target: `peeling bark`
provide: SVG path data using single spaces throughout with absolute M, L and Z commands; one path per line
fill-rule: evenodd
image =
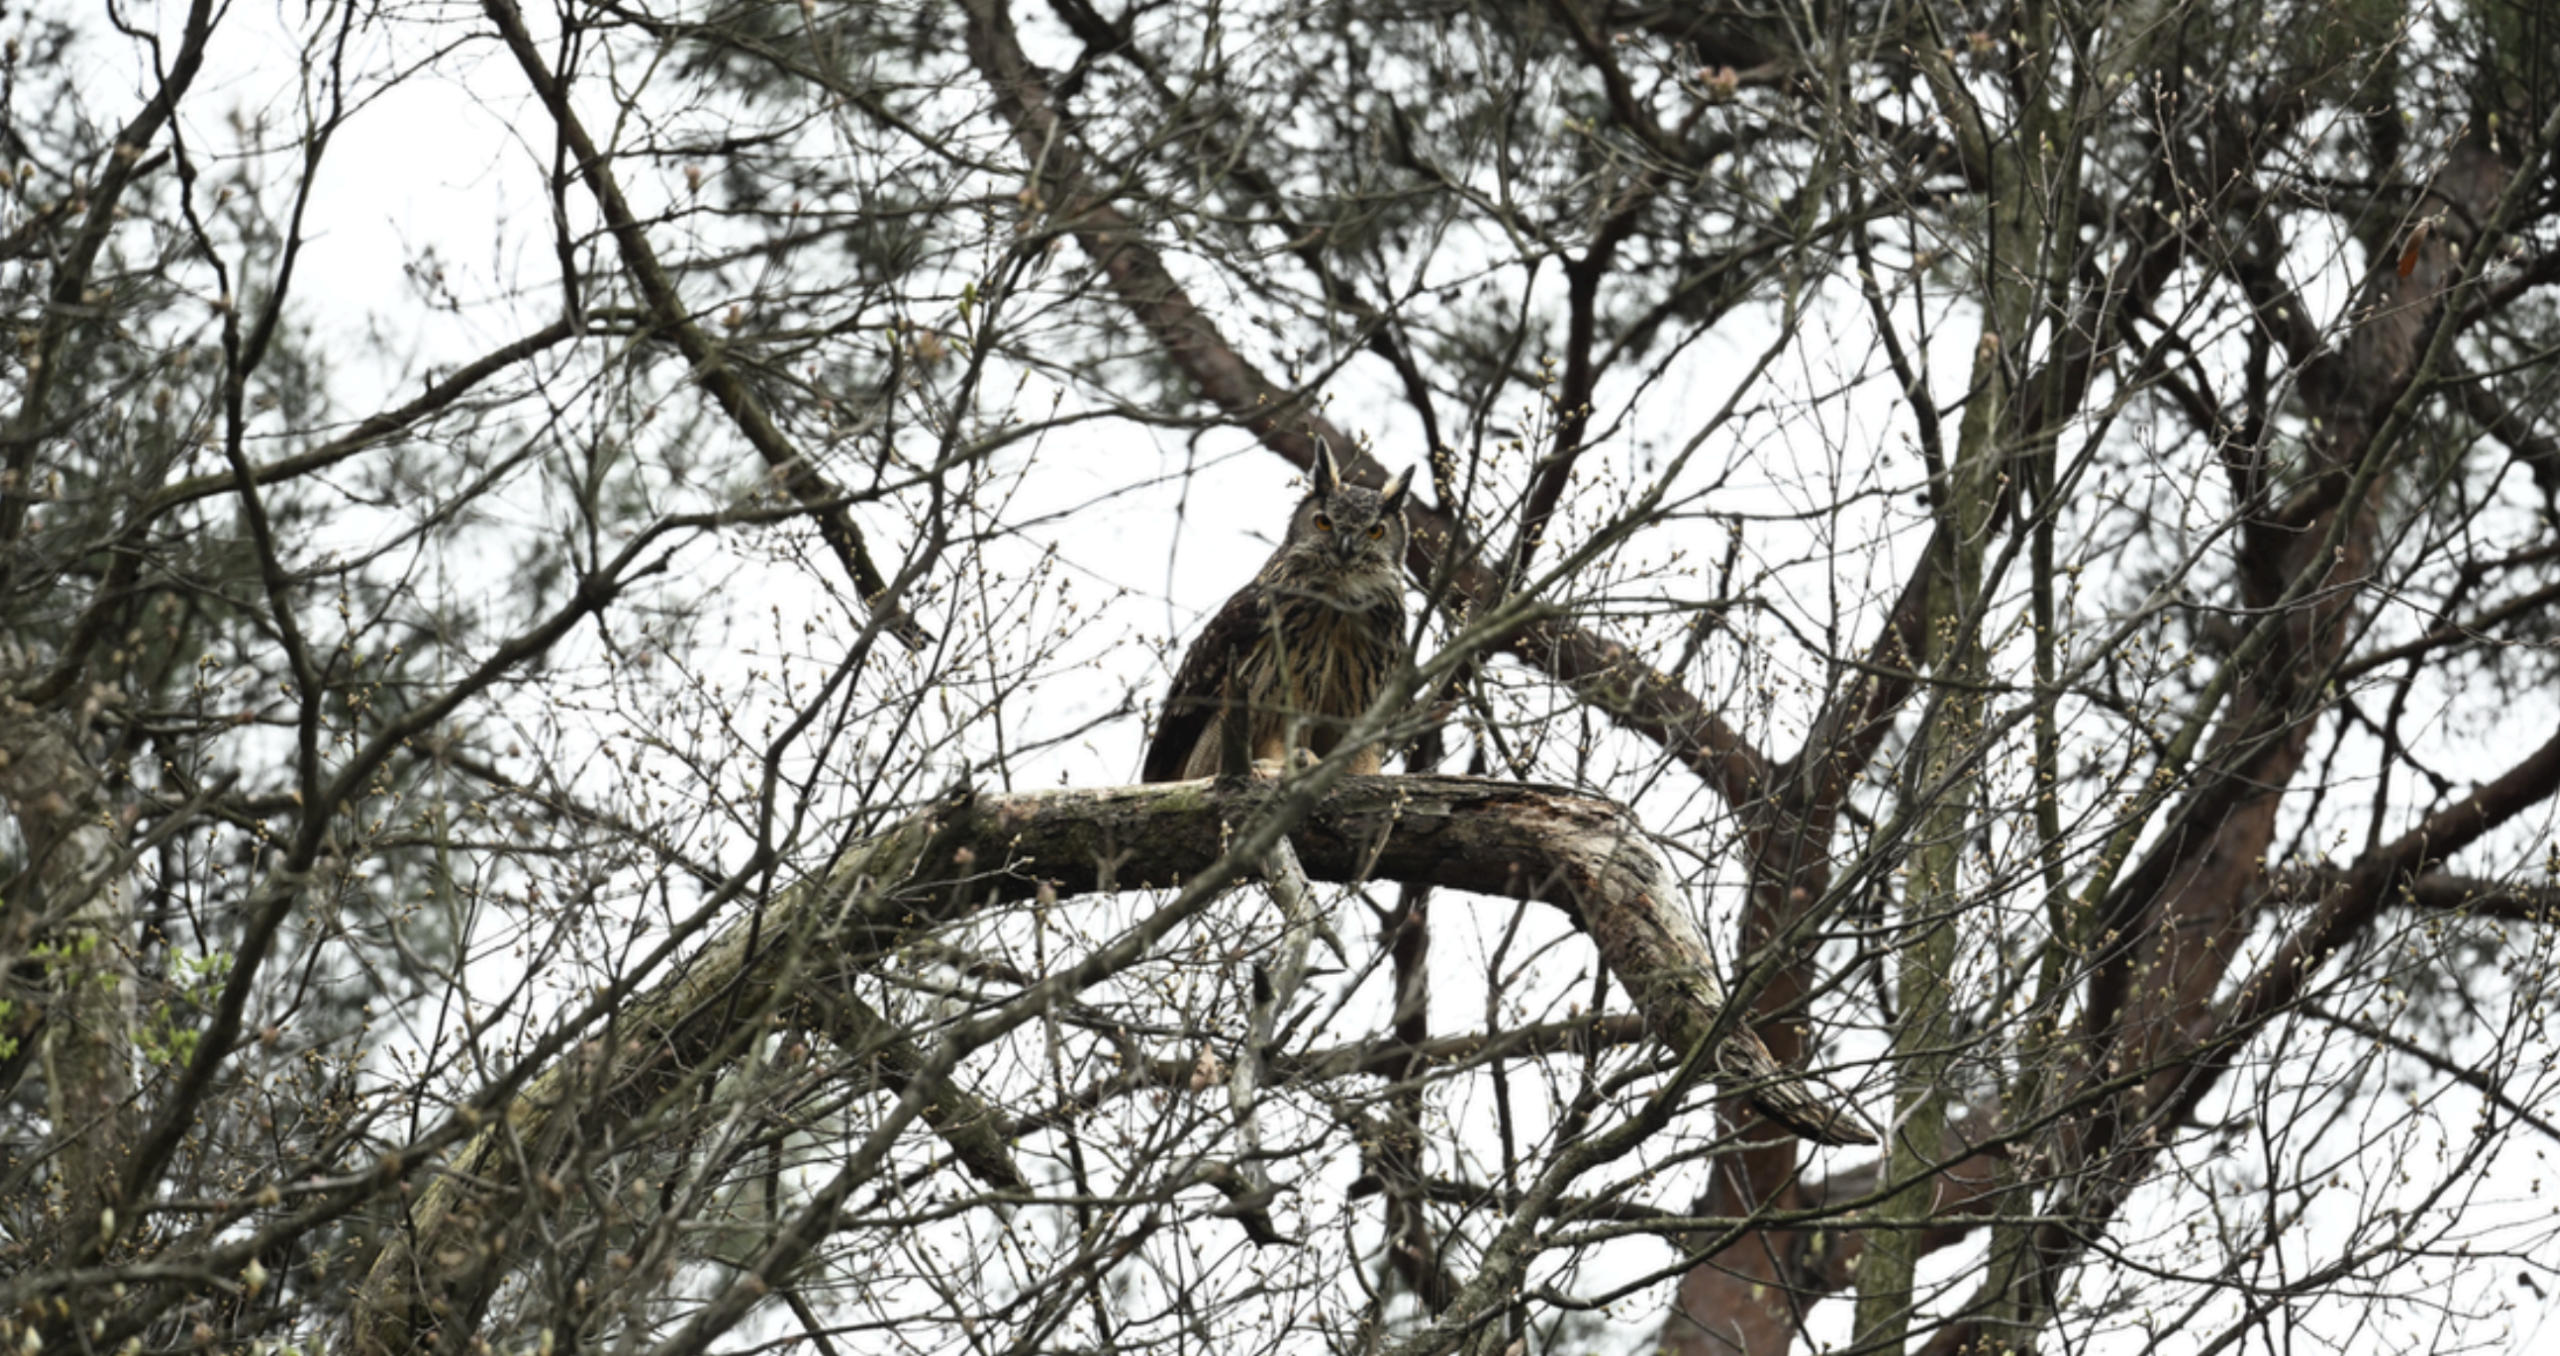
M 2104 1230 L 2159 1157 L 2168 1135 L 2219 1081 L 2226 1055 L 2299 997 L 2329 954 L 2376 915 L 2383 897 L 2492 824 L 2560 791 L 2560 735 L 2459 808 L 2357 862 L 2342 888 L 2258 972 L 2235 982 L 2229 968 L 2271 885 L 2265 873 L 2283 793 L 2300 773 L 2357 629 L 2365 583 L 2379 551 L 2376 497 L 2406 451 L 2406 407 L 2449 351 L 2464 266 L 2513 199 L 2509 168 L 2466 138 L 2425 196 L 2448 205 L 2460 225 L 2442 223 L 2411 247 L 2412 258 L 2378 254 L 2354 308 L 2348 340 L 2336 354 L 2305 354 L 2301 395 L 2315 417 L 2302 491 L 2269 518 L 2278 530 L 2247 533 L 2236 582 L 2272 642 L 2238 650 L 2230 696 L 2162 836 L 2112 893 L 2092 935 L 2119 939 L 2102 955 L 2089 984 L 2082 1059 L 2043 1106 L 2016 1109 L 2019 1121 L 2061 1117 L 2043 1146 L 2066 1193 L 2051 1209 L 2072 1222 L 2038 1226 L 2032 1254 L 2006 1299 L 1986 1293 L 1928 1343 L 1931 1356 L 1953 1356 L 1989 1339 L 2026 1349 L 2059 1297 L 2062 1274 Z M 2010 1303 L 2026 1316 L 1994 1327 L 1983 1315 Z M 2560 113 L 2540 134 L 2537 158 L 2560 136 Z
M 872 1027 L 828 1025 L 842 982 L 926 930 L 997 904 L 1157 885 L 1181 887 L 1174 901 L 1140 929 L 1058 975 L 1040 977 L 1013 1006 L 1026 1021 L 1046 1004 L 1144 957 L 1154 937 L 1215 900 L 1254 857 L 1246 824 L 1272 800 L 1268 787 L 1222 792 L 1209 782 L 1003 795 L 959 795 L 846 854 L 832 869 L 731 924 L 672 980 L 618 1008 L 619 1050 L 584 1052 L 470 1116 L 487 1122 L 418 1199 L 407 1237 L 385 1248 L 365 1285 L 354 1324 L 361 1351 L 400 1352 L 434 1326 L 434 1314 L 495 1285 L 505 1254 L 484 1235 L 504 1228 L 513 1196 L 597 1088 L 628 1109 L 649 1105 L 712 1062 L 732 1057 L 739 1030 L 760 1030 L 766 1013 L 829 1032 L 851 1049 L 881 1051 L 904 1037 Z M 1687 1056 L 1715 1043 L 1699 1063 L 1783 1125 L 1846 1143 L 1867 1133 L 1830 1094 L 1785 1071 L 1727 1005 L 1705 941 L 1660 859 L 1621 807 L 1552 787 L 1437 777 L 1349 777 L 1289 835 L 1310 879 L 1395 880 L 1559 907 L 1592 939 L 1611 975 L 1632 997 L 1654 1041 Z M 947 1074 L 960 1054 L 1009 1028 L 990 1017 L 926 1050 L 908 1050 L 882 1067 L 881 1091 L 899 1091 L 982 1181 L 1005 1181 L 997 1118 Z

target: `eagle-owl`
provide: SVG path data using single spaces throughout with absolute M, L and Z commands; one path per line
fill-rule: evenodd
M 1144 781 L 1162 782 L 1252 771 L 1259 764 L 1284 769 L 1300 749 L 1321 758 L 1335 751 L 1351 723 L 1370 706 L 1407 651 L 1402 562 L 1409 536 L 1404 514 L 1410 467 L 1380 492 L 1344 483 L 1330 449 L 1319 443 L 1313 487 L 1295 511 L 1283 541 L 1257 575 L 1215 614 L 1180 666 L 1143 765 Z M 1380 768 L 1380 750 L 1369 746 L 1353 756 L 1351 771 L 1374 775 Z

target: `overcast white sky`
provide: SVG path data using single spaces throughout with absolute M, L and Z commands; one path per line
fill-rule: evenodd
M 419 5 L 369 35 L 367 70 L 426 63 L 379 94 L 340 135 L 313 201 L 296 314 L 329 342 L 341 412 L 353 418 L 395 398 L 430 368 L 476 356 L 550 319 L 557 307 L 549 245 L 548 132 L 513 66 L 486 43 L 435 57 L 406 45 L 440 30 L 412 21 L 436 9 Z M 1057 432 L 1006 469 L 1022 509 L 1036 517 L 1109 497 L 1106 506 L 1059 520 L 1053 534 L 998 547 L 989 569 L 1029 571 L 1043 546 L 1058 549 L 1082 608 L 1041 614 L 1077 628 L 1058 677 L 1040 687 L 1029 730 L 1070 728 L 1164 682 L 1162 640 L 1177 643 L 1261 562 L 1293 496 L 1290 471 L 1237 436 L 1202 439 L 1218 470 L 1186 487 L 1180 477 L 1194 453 L 1175 438 L 1122 424 Z M 1852 399 L 1820 407 L 1821 425 L 1771 418 L 1747 422 L 1711 459 L 1711 474 L 1729 473 L 1720 508 L 1778 514 L 1880 473 L 1887 484 L 1917 480 L 1916 463 L 1891 473 L 1842 463 L 1839 448 L 1901 446 L 1903 415 L 1881 382 Z M 288 127 L 299 119 L 298 7 L 243 5 L 230 15 L 187 115 L 190 141 L 218 160 L 236 143 L 230 116 Z M 1847 579 L 1794 570 L 1765 581 L 1772 593 L 1800 596 L 1808 616 L 1829 616 L 1828 585 L 1851 601 L 1888 596 L 1904 570 L 1899 549 L 1874 550 L 1883 518 L 1809 524 L 1810 539 L 1772 540 L 1788 529 L 1754 525 L 1753 555 L 1856 573 Z M 810 621 L 837 636 L 848 622 L 817 590 L 747 553 L 699 546 L 697 558 L 740 607 L 735 687 Z M 1135 776 L 1142 726 L 1134 717 L 1015 768 L 1026 785 L 1114 783 Z M 1406 417 L 1376 380 L 1355 364 L 1329 413 L 1338 424 L 1380 439 L 1376 454 L 1391 467 L 1419 459 Z M 2540 1220 L 2542 1208 L 2514 1184 L 2545 1172 L 2544 1145 L 2519 1138 L 2483 1181 L 2514 1202 L 2479 1216 Z M 1691 352 L 1690 408 L 1733 378 L 1756 338 L 1740 326 Z M 94 108 L 128 108 L 139 85 L 129 49 L 103 42 L 85 54 L 97 76 L 83 81 Z M 1809 321 L 1835 335 L 1795 351 L 1870 361 L 1864 314 L 1848 306 L 1815 307 Z M 2392 1349 L 2408 1335 L 2333 1304 L 2313 1321 L 2326 1339 L 2371 1352 Z M 1481 993 L 1460 980 L 1485 954 L 1461 948 L 1437 997 L 1446 1029 L 1465 1028 L 1481 1010 Z M 1649 823 L 1686 824 L 1713 814 L 1694 791 L 1668 787 L 1639 806 Z M 1940 331 L 1936 369 L 1941 387 L 1961 383 L 1973 336 L 1953 324 Z M 2369 1143 L 2359 1170 L 2378 1180 L 2421 1145 L 2390 1132 Z M 462 309 L 426 307 L 409 267 L 432 254 Z M 1844 373 L 1802 369 L 1772 374 L 1783 392 L 1831 388 Z M 1778 707 L 1757 734 L 1789 746 L 1802 710 Z M 1625 487 L 1636 481 L 1636 457 L 1619 448 L 1593 466 Z M 681 184 L 625 183 L 642 203 L 673 198 Z M 1699 538 L 1644 547 L 1722 553 L 1701 521 Z M 1825 1337 L 1845 1340 L 1845 1306 L 1825 1308 Z M 894 554 L 899 524 L 879 517 L 868 524 Z M 1940 1272 L 1972 1265 L 1974 1248 L 1937 1258 Z M 2140 1349 L 2139 1318 L 2128 1314 L 2128 1335 L 2108 1350 Z M 2540 1330 L 2540 1307 L 2517 1311 L 2524 1339 Z M 1153 464 L 1158 482 L 1132 490 L 1133 468 Z M 2502 1273 L 2463 1281 L 2513 1294 Z M 1667 423 L 1641 432 L 1674 443 L 1681 431 Z M 1151 442 L 1145 458 L 1103 439 Z M 2120 1278 L 2101 1269 L 2088 1279 L 2093 1293 Z M 493 573 L 479 587 L 502 592 L 513 582 Z M 368 336 L 392 336 L 387 362 Z M 457 31 L 476 10 L 450 7 Z M 183 7 L 156 11 L 172 25 Z M 1346 914 L 1347 937 L 1365 926 Z

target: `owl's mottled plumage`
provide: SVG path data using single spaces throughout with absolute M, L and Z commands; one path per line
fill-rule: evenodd
M 1281 545 L 1252 581 L 1218 610 L 1180 667 L 1144 761 L 1143 780 L 1161 782 L 1248 772 L 1258 763 L 1285 767 L 1299 749 L 1322 758 L 1335 750 L 1351 722 L 1366 711 L 1407 652 L 1402 563 L 1409 535 L 1404 513 L 1410 468 L 1380 492 L 1344 483 L 1330 450 L 1320 447 L 1313 488 L 1297 508 Z M 1372 746 L 1353 756 L 1353 772 L 1377 773 L 1381 754 Z

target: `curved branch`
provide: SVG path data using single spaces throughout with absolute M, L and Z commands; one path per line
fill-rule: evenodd
M 897 1063 L 911 1115 L 933 1125 L 982 1180 L 1004 1180 L 997 1118 L 949 1081 L 957 1058 L 1086 985 L 1144 957 L 1156 936 L 1213 900 L 1261 853 L 1260 834 L 1233 830 L 1273 807 L 1269 787 L 1222 790 L 1212 781 L 997 795 L 957 795 L 845 854 L 832 868 L 730 925 L 672 979 L 621 1006 L 615 1050 L 631 1052 L 610 1079 L 616 1101 L 647 1105 L 733 1054 L 739 1027 L 833 1003 L 844 982 L 929 929 L 995 905 L 1183 881 L 1176 898 L 1133 933 Z M 1849 1111 L 1775 1063 L 1757 1037 L 1728 1010 L 1703 935 L 1639 827 L 1621 806 L 1549 787 L 1462 777 L 1346 777 L 1290 836 L 1309 878 L 1336 882 L 1389 878 L 1562 908 L 1592 939 L 1613 979 L 1631 995 L 1650 1036 L 1800 1133 L 1837 1143 L 1870 1142 Z M 354 1320 L 360 1350 L 394 1351 L 452 1276 L 426 1275 L 433 1259 L 483 1257 L 468 1241 L 470 1223 L 523 1189 L 526 1164 L 508 1146 L 543 1144 L 550 1122 L 582 1112 L 574 1095 L 598 1078 L 590 1060 L 570 1060 L 532 1079 L 417 1201 L 412 1235 L 387 1247 L 360 1295 Z M 732 1023 L 703 1019 L 733 1009 Z

